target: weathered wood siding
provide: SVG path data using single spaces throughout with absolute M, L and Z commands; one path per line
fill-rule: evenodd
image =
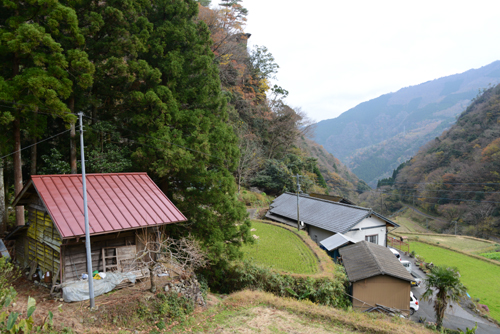
M 35 259 L 43 273 L 50 271 L 54 276 L 57 272 L 60 265 L 60 252 L 61 238 L 48 213 L 32 206 L 28 206 L 28 222 L 29 226 L 25 237 L 19 238 L 20 247 L 24 246 L 25 251 L 22 260 L 25 264 L 29 264 Z M 18 252 L 18 257 L 21 255 Z
M 62 272 L 63 270 L 63 280 L 64 282 L 76 280 L 81 277 L 82 274 L 88 272 L 87 267 L 85 243 L 83 239 L 78 243 L 69 244 L 62 247 L 63 261 Z M 102 248 L 107 247 L 117 247 L 122 246 L 135 245 L 136 243 L 135 230 L 122 233 L 116 233 L 99 236 L 91 237 L 92 270 L 103 271 Z

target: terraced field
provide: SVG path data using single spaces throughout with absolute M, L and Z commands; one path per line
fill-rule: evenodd
M 500 266 L 488 263 L 453 251 L 430 245 L 413 241 L 411 243 L 411 249 L 424 258 L 428 262 L 433 262 L 435 265 L 457 267 L 461 275 L 461 281 L 467 287 L 468 291 L 472 298 L 479 298 L 481 304 L 485 304 L 489 307 L 491 316 L 500 322 L 500 292 L 498 288 L 498 279 L 500 276 Z
M 244 255 L 244 259 L 251 260 L 258 264 L 266 265 L 280 271 L 301 274 L 314 274 L 318 272 L 318 261 L 314 254 L 302 240 L 294 233 L 278 226 L 252 221 L 252 233 L 256 242 L 252 245 L 247 245 L 242 248 Z

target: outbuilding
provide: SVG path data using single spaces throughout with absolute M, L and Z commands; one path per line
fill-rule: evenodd
M 359 310 L 363 311 L 378 304 L 388 307 L 397 309 L 406 314 L 410 314 L 410 301 L 411 283 L 413 278 L 396 257 L 392 253 L 388 248 L 364 241 L 360 241 L 352 245 L 338 249 L 340 254 L 350 283 L 353 307 Z
M 44 273 L 49 272 L 61 283 L 76 280 L 87 272 L 82 185 L 82 174 L 69 174 L 67 175 L 34 175 L 16 198 L 13 205 L 26 207 L 28 215 L 27 224 L 17 228 L 6 237 L 16 240 L 16 259 L 23 267 L 36 265 Z M 135 257 L 138 243 L 137 234 L 141 231 L 156 231 L 159 226 L 186 221 L 185 217 L 156 185 L 146 173 L 111 173 L 107 174 L 86 174 L 91 250 L 93 271 L 122 271 Z

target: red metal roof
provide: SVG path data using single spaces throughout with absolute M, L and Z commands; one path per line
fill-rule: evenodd
M 102 234 L 177 222 L 186 221 L 185 217 L 156 185 L 146 173 L 112 173 L 108 174 L 86 174 L 90 235 Z M 71 174 L 69 175 L 38 175 L 32 176 L 33 183 L 44 204 L 58 229 L 63 239 L 85 235 L 82 186 L 82 174 Z

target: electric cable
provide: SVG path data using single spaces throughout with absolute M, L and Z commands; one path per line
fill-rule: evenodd
M 17 153 L 34 146 L 51 139 L 59 136 L 65 133 L 70 131 L 72 129 L 69 129 L 52 136 L 39 141 L 37 141 L 37 143 L 27 146 L 19 150 L 17 150 L 11 153 L 0 157 L 0 160 L 7 157 Z

